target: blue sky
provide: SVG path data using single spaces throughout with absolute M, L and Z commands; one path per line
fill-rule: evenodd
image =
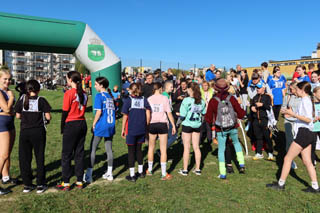
M 52 1 L 34 0 L 2 1 L 0 11 L 4 12 L 71 20 L 78 20 L 88 23 L 106 43 L 122 60 L 124 65 L 139 65 L 139 59 L 143 58 L 143 65 L 155 67 L 159 65 L 159 60 L 163 61 L 162 67 L 175 66 L 180 62 L 180 67 L 187 66 L 205 66 L 213 63 L 220 67 L 233 67 L 237 64 L 244 66 L 255 66 L 270 59 L 275 60 L 296 59 L 306 55 L 310 55 L 320 41 L 319 12 L 320 0 L 307 0 L 301 1 L 291 0 L 270 0 L 266 1 L 260 0 L 228 0 L 224 1 L 206 0 L 99 0 L 92 1 L 76 0 L 58 0 Z

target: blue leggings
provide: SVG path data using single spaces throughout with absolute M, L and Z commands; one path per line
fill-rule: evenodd
M 241 145 L 240 144 L 238 137 L 238 129 L 232 129 L 227 131 L 221 132 L 217 132 L 218 146 L 218 152 L 219 168 L 220 174 L 225 175 L 226 175 L 225 158 L 226 141 L 228 136 L 229 135 L 232 140 L 236 152 L 238 163 L 239 161 L 240 166 L 244 166 L 244 158 Z

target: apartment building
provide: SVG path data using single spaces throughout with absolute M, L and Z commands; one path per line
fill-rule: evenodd
M 13 79 L 16 81 L 26 80 L 31 78 L 36 79 L 42 78 L 43 79 L 53 79 L 60 80 L 67 72 L 75 70 L 75 66 L 76 60 L 74 56 L 69 54 L 44 53 L 40 52 L 11 51 L 10 51 L 4 50 L 4 60 L 7 65 L 11 71 Z

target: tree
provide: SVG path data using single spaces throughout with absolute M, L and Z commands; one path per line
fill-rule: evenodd
M 84 75 L 85 74 L 90 74 L 89 70 L 78 60 L 76 60 L 75 67 L 76 70 L 80 73 Z
M 6 63 L 2 65 L 1 68 L 2 69 L 9 69 L 8 65 L 6 64 L 8 63 Z

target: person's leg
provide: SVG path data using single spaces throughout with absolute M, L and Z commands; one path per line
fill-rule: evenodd
M 93 136 L 93 138 L 90 145 L 90 167 L 88 167 L 93 169 L 94 167 L 95 160 L 96 154 L 96 150 L 102 138 L 97 136 Z
M 315 137 L 315 141 L 312 142 L 311 147 L 311 161 L 314 166 L 316 165 L 316 152 L 315 154 L 317 140 L 316 139 Z
M 0 132 L 0 148 L 1 146 L 0 153 L 0 171 L 4 171 L 3 170 L 5 163 L 9 157 L 10 147 L 10 135 L 9 131 L 4 131 L 6 132 Z
M 287 154 L 286 155 L 284 159 L 284 161 L 283 165 L 279 182 L 279 185 L 284 185 L 285 182 L 288 175 L 290 171 L 292 160 L 301 153 L 302 149 L 302 148 L 300 145 L 293 141 L 293 142 L 290 147 Z
M 29 130 L 22 130 L 20 131 L 19 144 L 19 163 L 20 171 L 24 186 L 31 186 L 32 184 L 32 172 L 31 168 L 32 154 L 32 145 L 29 140 L 27 132 Z
M 108 166 L 107 174 L 110 175 L 112 175 L 113 164 L 114 156 L 113 158 L 112 143 L 112 138 L 105 138 L 105 148 L 107 156 Z
M 206 122 L 207 140 L 210 145 L 212 141 L 212 132 L 210 124 Z
M 161 169 L 162 177 L 165 177 L 167 174 L 166 170 L 167 162 L 167 146 L 168 134 L 159 134 L 160 142 L 160 149 L 161 155 L 160 159 Z
M 14 126 L 13 129 L 10 130 L 9 133 L 10 142 L 9 153 L 8 159 L 6 161 L 4 167 L 2 171 L 2 177 L 10 177 L 10 159 L 11 153 L 13 149 L 14 144 L 16 136 L 16 132 Z
M 154 157 L 154 151 L 156 140 L 157 135 L 155 134 L 150 134 L 149 132 L 149 136 L 148 153 L 148 169 L 149 173 L 153 173 L 152 172 Z
M 183 160 L 183 170 L 186 171 L 187 171 L 188 167 L 190 151 L 190 146 L 192 134 L 190 133 L 182 132 L 182 138 L 184 147 Z
M 226 145 L 227 135 L 228 132 L 217 132 L 218 146 L 218 151 L 219 169 L 220 175 L 221 175 L 225 176 L 226 174 L 225 157 L 225 149 Z
M 281 107 L 281 105 L 274 105 L 272 108 L 274 113 L 275 119 L 278 121 L 280 111 Z
M 226 141 L 225 156 L 225 161 L 227 165 L 228 166 L 232 166 L 232 164 L 231 159 L 232 161 L 231 147 L 230 147 L 231 145 L 229 141 L 228 142 L 229 137 Z
M 139 140 L 136 146 L 136 157 L 138 164 L 138 173 L 141 174 L 143 173 L 143 159 L 142 146 L 143 142 L 142 144 Z
M 87 130 L 87 128 L 86 121 L 80 121 L 79 124 L 79 134 L 77 138 L 77 144 L 75 148 L 74 160 L 75 162 L 75 174 L 77 178 L 77 182 L 82 182 L 83 178 L 84 168 L 84 147 Z
M 136 149 L 135 145 L 128 145 L 128 165 L 130 173 L 131 178 L 132 177 L 135 176 L 135 149 Z
M 230 130 L 230 137 L 232 140 L 232 142 L 234 146 L 238 162 L 239 162 L 240 167 L 244 167 L 245 162 L 244 161 L 244 157 L 241 145 L 238 138 L 238 129 L 234 129 Z
M 266 150 L 268 154 L 272 154 L 273 152 L 273 146 L 272 141 L 270 135 L 270 131 L 268 127 L 267 128 L 268 121 L 265 121 L 261 123 L 263 138 L 266 143 L 267 147 Z
M 288 152 L 290 146 L 293 141 L 293 124 L 291 122 L 288 122 L 284 123 L 285 130 L 286 144 L 286 152 Z
M 301 155 L 304 163 L 306 167 L 310 178 L 312 182 L 312 186 L 316 185 L 317 186 L 312 188 L 318 189 L 319 188 L 318 185 L 317 177 L 315 168 L 311 160 L 311 143 L 310 145 L 306 147 L 306 148 L 302 150 Z
M 167 148 L 168 148 L 176 141 L 177 137 L 177 133 L 176 132 L 173 136 L 172 133 L 172 125 L 169 121 L 168 139 L 168 141 Z
M 44 128 L 39 128 L 31 130 L 32 135 L 30 141 L 32 142 L 35 156 L 37 165 L 37 185 L 39 186 L 44 185 L 46 184 L 46 180 L 45 161 L 45 157 L 46 137 L 46 133 Z
M 192 144 L 195 155 L 195 160 L 196 166 L 195 170 L 197 171 L 200 170 L 201 158 L 201 152 L 199 147 L 200 137 L 200 133 L 198 132 L 193 132 L 192 135 Z
M 256 139 L 257 148 L 256 149 L 256 153 L 260 154 L 260 155 L 262 154 L 263 140 L 263 130 L 261 126 L 259 121 L 255 119 L 253 122 L 253 129 L 254 135 Z

